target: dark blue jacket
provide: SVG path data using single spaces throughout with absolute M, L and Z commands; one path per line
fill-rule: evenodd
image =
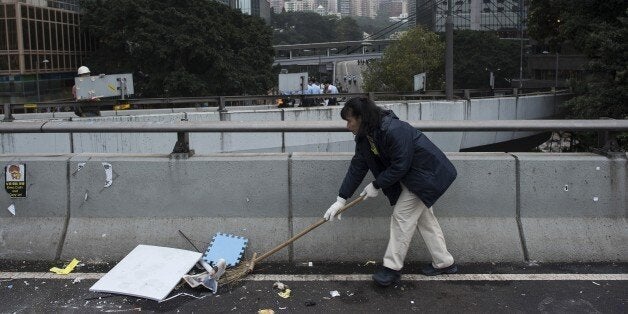
M 429 209 L 447 189 L 456 178 L 457 173 L 455 168 L 442 151 L 438 148 L 422 133 L 406 122 L 402 121 L 390 110 L 386 110 L 382 117 L 380 127 L 374 131 L 372 137 L 378 152 L 379 156 L 374 155 L 371 151 L 368 139 L 364 136 L 357 136 L 355 152 L 339 192 L 339 196 L 346 199 L 351 197 L 364 178 L 369 169 L 376 179 L 373 183 L 376 188 L 380 188 L 388 198 L 391 205 L 395 205 L 401 192 L 401 181 L 410 191 L 418 196 Z

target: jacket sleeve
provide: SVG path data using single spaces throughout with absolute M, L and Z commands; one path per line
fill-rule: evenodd
M 368 171 L 368 166 L 366 160 L 360 152 L 357 145 L 356 147 L 355 153 L 352 159 L 348 170 L 342 183 L 341 187 L 339 191 L 339 196 L 345 199 L 350 198 L 361 183 L 366 175 Z
M 414 153 L 414 145 L 413 141 L 414 135 L 414 128 L 399 127 L 388 130 L 385 135 L 385 142 L 383 146 L 390 159 L 390 166 L 385 169 L 376 179 L 374 182 L 374 187 L 379 188 L 387 188 L 400 181 L 408 172 L 412 164 Z

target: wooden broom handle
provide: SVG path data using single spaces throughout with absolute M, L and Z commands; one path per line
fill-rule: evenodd
M 328 221 L 323 218 L 321 218 L 318 222 L 314 223 L 285 242 L 279 245 L 268 252 L 256 258 L 253 258 L 253 263 L 256 263 L 266 258 L 287 246 L 314 229 Z M 335 216 L 339 215 L 349 208 L 355 205 L 364 200 L 364 196 L 360 196 L 340 209 L 338 211 Z

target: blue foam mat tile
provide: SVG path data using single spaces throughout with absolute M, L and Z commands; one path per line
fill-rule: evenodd
M 222 233 L 218 233 L 213 237 L 211 242 L 203 256 L 203 260 L 213 266 L 220 258 L 225 259 L 228 268 L 237 265 L 241 260 L 244 254 L 244 251 L 248 243 L 248 239 L 238 236 Z

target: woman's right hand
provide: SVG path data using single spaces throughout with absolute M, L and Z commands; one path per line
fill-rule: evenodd
M 324 215 L 324 219 L 329 221 L 333 221 L 334 216 L 336 216 L 336 215 L 340 209 L 344 207 L 346 203 L 345 199 L 339 196 L 338 195 L 336 202 L 331 205 Z M 341 214 L 338 214 L 338 220 L 341 220 Z

